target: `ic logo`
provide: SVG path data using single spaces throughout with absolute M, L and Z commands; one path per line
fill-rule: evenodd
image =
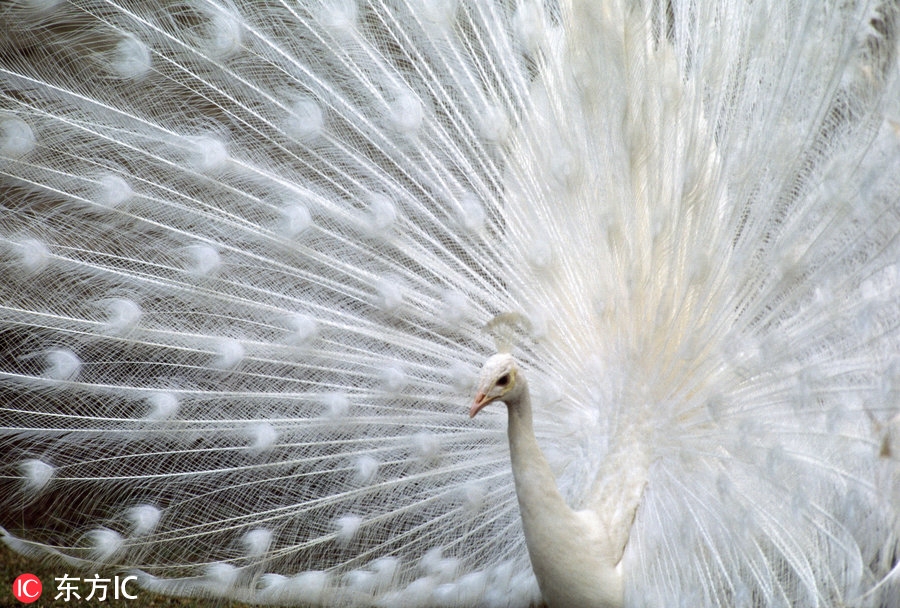
M 42 583 L 38 577 L 29 573 L 23 573 L 14 580 L 12 588 L 14 597 L 22 603 L 30 603 L 34 602 L 41 596 L 42 590 Z

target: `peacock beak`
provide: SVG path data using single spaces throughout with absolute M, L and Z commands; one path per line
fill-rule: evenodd
M 472 407 L 470 408 L 469 415 L 471 419 L 485 406 L 489 403 L 489 399 L 488 399 L 486 394 L 482 392 L 478 392 L 475 397 Z

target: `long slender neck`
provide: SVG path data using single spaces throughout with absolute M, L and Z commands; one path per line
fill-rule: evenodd
M 559 516 L 562 512 L 571 511 L 559 493 L 553 473 L 536 440 L 534 432 L 531 402 L 527 384 L 521 387 L 519 400 L 507 403 L 508 415 L 508 434 L 512 467 L 520 509 L 526 530 L 529 524 L 536 518 Z M 519 383 L 525 383 L 525 379 L 520 376 Z
M 526 542 L 533 569 L 545 599 L 551 607 L 570 606 L 616 608 L 622 606 L 623 590 L 621 574 L 617 568 L 607 531 L 594 513 L 573 512 L 559 493 L 554 475 L 535 438 L 529 392 L 526 384 L 519 389 L 517 399 L 507 401 L 508 415 L 508 433 L 513 474 Z

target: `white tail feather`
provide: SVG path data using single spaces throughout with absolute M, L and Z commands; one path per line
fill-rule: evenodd
M 16 550 L 136 571 L 143 587 L 172 594 L 206 594 L 257 602 L 338 605 L 525 605 L 540 600 L 522 534 L 501 412 L 466 417 L 477 368 L 495 350 L 486 322 L 508 312 L 527 318 L 530 338 L 515 346 L 531 387 L 537 437 L 569 505 L 598 505 L 617 526 L 633 524 L 622 562 L 628 606 L 896 606 L 900 493 L 897 419 L 900 384 L 900 10 L 890 1 L 691 2 L 243 1 L 42 0 L 0 8 L 0 417 L 0 534 Z

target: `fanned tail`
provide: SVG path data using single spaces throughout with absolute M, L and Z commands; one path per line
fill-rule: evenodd
M 523 541 L 501 411 L 465 416 L 476 371 L 495 347 L 484 324 L 502 314 L 524 315 L 531 335 L 516 349 L 533 394 L 536 433 L 570 505 L 598 507 L 619 534 L 628 605 L 763 606 L 892 605 L 898 545 L 898 391 L 900 387 L 900 117 L 897 51 L 898 10 L 892 2 L 416 2 L 399 0 L 299 2 L 53 0 L 0 8 L 0 510 L 3 539 L 16 549 L 77 564 L 137 571 L 143 586 L 172 594 L 206 594 L 255 602 L 342 605 L 526 605 L 540 600 Z

